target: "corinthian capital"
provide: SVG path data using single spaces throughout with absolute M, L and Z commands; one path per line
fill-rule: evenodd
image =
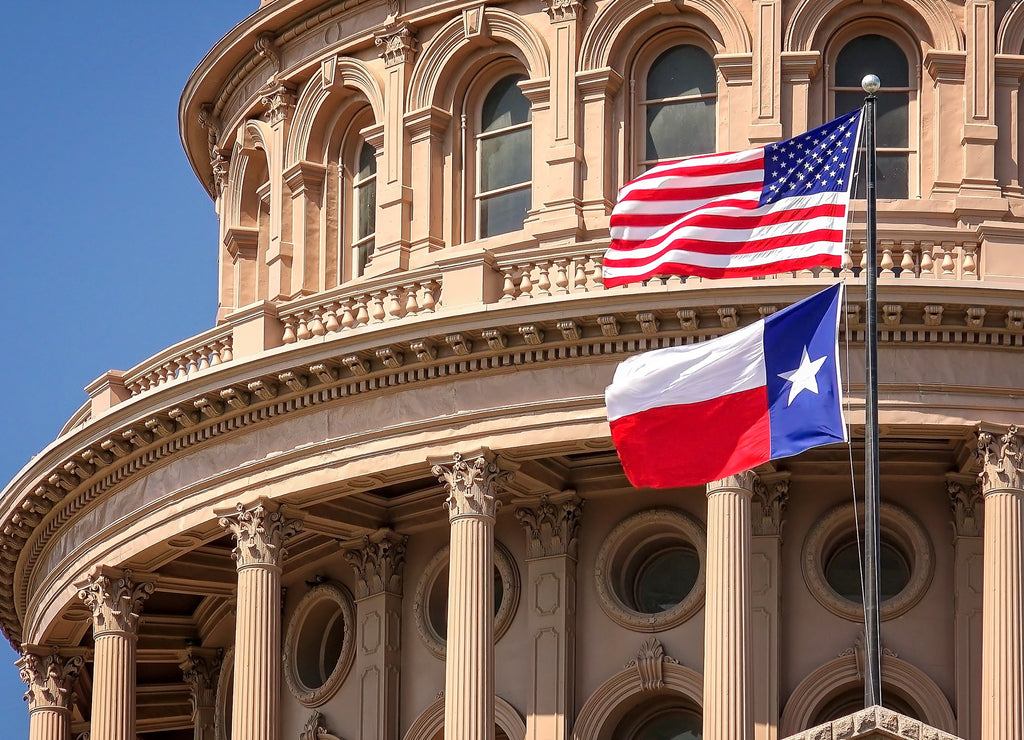
M 302 530 L 302 522 L 297 519 L 286 519 L 279 506 L 269 501 L 262 499 L 250 507 L 238 502 L 234 513 L 220 517 L 219 524 L 229 530 L 237 542 L 232 554 L 238 568 L 256 565 L 280 566 L 286 552 L 283 547 L 284 540 Z
M 116 632 L 135 634 L 144 602 L 155 590 L 155 583 L 151 581 L 136 582 L 131 570 L 118 571 L 99 569 L 92 574 L 89 579 L 79 585 L 78 595 L 93 612 L 93 636 Z
M 431 471 L 446 486 L 448 495 L 445 501 L 451 519 L 466 516 L 481 516 L 494 518 L 499 503 L 496 496 L 499 487 L 510 481 L 513 475 L 512 471 L 502 471 L 494 460 L 494 456 L 488 451 L 481 451 L 479 455 L 466 459 L 458 452 L 454 454 L 453 462 L 449 465 L 437 464 L 432 466 Z
M 78 655 L 67 657 L 61 655 L 55 650 L 45 654 L 27 646 L 23 648 L 21 658 L 16 661 L 20 676 L 28 687 L 24 697 L 28 703 L 30 711 L 40 708 L 54 708 L 70 710 L 73 702 L 73 685 L 78 676 L 84 661 L 82 656 Z
M 759 476 L 751 470 L 747 470 L 710 482 L 706 484 L 706 492 L 709 496 L 719 491 L 728 490 L 741 490 L 752 494 Z
M 415 34 L 415 29 L 407 25 L 403 25 L 394 30 L 390 29 L 375 36 L 375 44 L 378 48 L 378 53 L 380 57 L 388 67 L 398 64 L 411 63 L 418 49 L 418 44 Z
M 576 557 L 578 544 L 578 533 L 583 502 L 574 492 L 570 492 L 562 501 L 554 502 L 543 496 L 536 506 L 520 506 L 515 509 L 514 516 L 523 525 L 527 535 L 527 557 L 534 558 L 562 555 Z
M 949 498 L 955 534 L 959 537 L 981 537 L 981 529 L 980 516 L 983 498 L 980 487 L 976 482 L 964 480 L 947 476 L 946 487 Z
M 765 478 L 755 482 L 752 500 L 752 531 L 754 535 L 780 535 L 783 523 L 783 514 L 788 503 L 790 482 L 788 474 L 780 474 L 780 477 Z
M 270 84 L 261 94 L 261 103 L 266 109 L 265 118 L 272 125 L 276 125 L 289 118 L 294 109 L 296 102 L 296 97 L 293 89 L 283 84 Z
M 1012 426 L 1003 434 L 998 436 L 988 431 L 981 431 L 978 435 L 978 454 L 982 467 L 979 478 L 984 496 L 995 490 L 1024 488 L 1024 441 L 1019 434 L 1016 426 Z
M 356 579 L 356 598 L 362 598 L 384 592 L 402 595 L 407 537 L 399 534 L 388 528 L 383 528 L 358 540 L 343 545 L 345 559 L 355 571 Z
M 194 712 L 202 708 L 211 708 L 215 706 L 215 701 L 217 678 L 221 665 L 221 658 L 220 651 L 192 647 L 188 647 L 185 659 L 179 665 L 182 670 L 185 683 L 190 687 L 191 699 Z

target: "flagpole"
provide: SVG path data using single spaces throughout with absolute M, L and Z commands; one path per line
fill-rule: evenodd
M 876 253 L 877 239 L 876 208 L 876 147 L 875 134 L 877 90 L 881 87 L 879 77 L 867 74 L 862 81 L 862 88 L 868 93 L 864 102 L 864 119 L 866 171 L 866 322 L 865 475 L 865 541 L 863 599 L 865 626 L 865 707 L 881 705 L 881 674 L 880 619 L 879 614 L 880 588 L 878 567 L 880 548 L 880 499 L 877 352 L 877 296 Z

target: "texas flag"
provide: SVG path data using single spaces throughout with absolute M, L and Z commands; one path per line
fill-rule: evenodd
M 837 360 L 839 311 L 844 286 L 839 284 L 727 335 L 701 343 L 653 351 L 631 357 L 619 365 L 605 396 L 612 437 L 628 479 L 635 487 L 670 488 L 702 484 L 746 470 L 773 459 L 794 455 L 816 446 L 849 439 L 843 414 L 840 374 Z

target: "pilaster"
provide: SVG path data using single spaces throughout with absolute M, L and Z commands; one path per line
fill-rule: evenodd
M 752 123 L 748 139 L 752 146 L 782 139 L 781 107 L 781 67 L 780 60 L 782 41 L 782 13 L 780 0 L 756 0 L 754 4 L 755 22 L 758 48 L 753 55 L 753 110 Z
M 401 622 L 404 566 L 407 538 L 385 527 L 371 534 L 343 546 L 344 558 L 355 571 L 357 638 L 356 670 L 359 683 L 359 739 L 364 740 L 399 740 L 399 703 L 401 652 Z
M 957 721 L 957 734 L 964 738 L 981 738 L 982 675 L 981 671 L 983 630 L 983 577 L 984 551 L 982 533 L 982 493 L 976 477 L 948 473 L 945 484 L 950 503 L 954 536 L 954 650 L 956 685 L 955 705 Z
M 185 682 L 190 687 L 192 707 L 192 716 L 195 740 L 215 740 L 215 718 L 217 682 L 221 666 L 221 656 L 219 650 L 188 647 L 185 658 L 180 664 Z
M 409 180 L 415 192 L 422 193 L 420 205 L 412 214 L 410 237 L 412 250 L 435 250 L 445 246 L 444 200 L 444 184 L 442 174 L 444 167 L 444 155 L 443 146 L 444 136 L 451 121 L 451 113 L 439 108 L 429 107 L 407 113 L 404 117 L 405 133 L 411 164 Z
M 267 153 L 270 189 L 269 241 L 266 258 L 269 271 L 269 300 L 278 300 L 289 297 L 292 291 L 293 245 L 291 238 L 291 208 L 286 209 L 283 190 L 285 184 L 284 169 L 284 152 L 289 127 L 296 103 L 295 89 L 273 78 L 261 95 L 261 102 L 265 109 L 265 118 L 270 127 L 271 137 Z
M 234 511 L 221 516 L 220 525 L 229 530 L 236 542 L 233 554 L 237 568 L 235 656 L 232 710 L 232 740 L 278 740 L 280 721 L 281 639 L 281 564 L 285 554 L 284 542 L 302 529 L 298 519 L 288 519 L 277 504 L 264 498 L 249 505 L 237 504 Z
M 498 488 L 512 477 L 512 472 L 501 470 L 490 451 L 482 450 L 464 457 L 457 452 L 451 462 L 432 465 L 432 473 L 445 485 L 448 495 L 445 502 L 450 518 L 449 600 L 447 625 L 444 740 L 493 740 L 494 736 L 494 590 L 493 571 L 494 529 Z
M 136 576 L 129 570 L 97 569 L 79 587 L 78 595 L 92 611 L 94 644 L 94 656 L 91 734 L 92 740 L 136 740 L 136 649 L 138 624 L 144 602 L 156 587 L 152 580 L 136 580 Z
M 994 108 L 995 90 L 995 47 L 998 22 L 994 0 L 968 0 L 964 9 L 967 58 L 966 83 L 967 114 L 964 121 L 963 143 L 964 151 L 964 171 L 960 191 L 960 196 L 979 197 L 999 197 L 1000 193 L 995 178 L 995 150 L 998 137 Z
M 751 501 L 757 477 L 751 470 L 708 483 L 705 625 L 714 626 L 705 630 L 703 736 L 719 740 L 752 740 L 753 736 L 751 648 Z
M 326 167 L 319 163 L 299 161 L 282 173 L 291 195 L 291 238 L 294 250 L 290 291 L 292 295 L 308 294 L 323 289 L 321 274 L 326 270 L 321 257 L 321 221 Z
M 583 503 L 573 490 L 527 503 L 515 508 L 515 517 L 524 527 L 527 539 L 527 613 L 532 683 L 527 709 L 527 740 L 567 740 L 575 713 L 573 699 L 575 691 L 576 579 L 578 532 Z
M 1024 736 L 1024 602 L 1022 587 L 1024 542 L 1024 441 L 1014 425 L 1002 433 L 983 429 L 978 434 L 978 453 L 982 466 L 979 477 L 985 510 L 983 595 L 981 737 L 985 740 L 1021 740 Z
M 26 683 L 28 689 L 24 696 L 29 708 L 29 740 L 66 740 L 70 737 L 71 715 L 74 698 L 74 686 L 85 659 L 79 654 L 63 654 L 54 649 L 48 651 L 43 647 L 26 645 L 22 647 L 21 656 L 16 662 L 21 679 Z
M 613 99 L 623 83 L 623 77 L 610 67 L 578 73 L 576 81 L 582 112 L 582 122 L 583 156 L 589 167 L 587 176 L 582 185 L 582 212 L 588 232 L 605 229 L 616 197 L 613 165 L 615 158 L 606 154 L 614 133 L 614 125 L 612 119 Z

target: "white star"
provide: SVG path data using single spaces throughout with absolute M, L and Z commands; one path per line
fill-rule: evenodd
M 827 356 L 811 361 L 808 354 L 806 345 L 803 350 L 799 367 L 793 371 L 777 374 L 785 380 L 790 381 L 791 385 L 787 402 L 787 406 L 791 405 L 800 392 L 806 389 L 817 395 L 819 391 L 816 376 Z

